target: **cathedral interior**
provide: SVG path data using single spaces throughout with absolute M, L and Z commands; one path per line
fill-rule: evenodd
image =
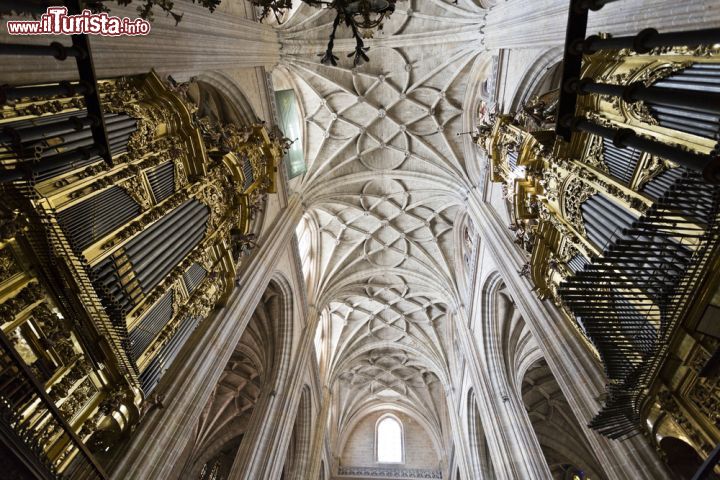
M 495 480 L 720 480 L 720 2 L 707 0 L 4 0 L 0 10 L 0 479 L 137 480 Z M 50 6 L 65 6 L 68 13 L 146 19 L 148 34 L 10 34 L 9 21 L 37 22 Z

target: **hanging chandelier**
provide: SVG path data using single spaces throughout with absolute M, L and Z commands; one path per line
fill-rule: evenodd
M 327 48 L 325 52 L 319 55 L 323 64 L 337 66 L 338 57 L 333 54 L 334 42 L 338 26 L 343 23 L 352 30 L 356 45 L 354 52 L 350 53 L 347 57 L 354 57 L 353 61 L 356 66 L 369 61 L 363 39 L 372 37 L 375 30 L 382 30 L 384 21 L 394 12 L 397 0 L 334 0 L 330 1 L 318 0 L 301 0 L 305 3 L 317 8 L 330 8 L 336 11 L 335 17 Z M 248 0 L 255 6 L 261 9 L 261 21 L 272 13 L 280 24 L 282 15 L 288 10 L 292 8 L 292 0 Z

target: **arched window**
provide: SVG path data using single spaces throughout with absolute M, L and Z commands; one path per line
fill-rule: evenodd
M 403 435 L 402 424 L 393 416 L 388 415 L 381 418 L 376 425 L 376 455 L 378 463 L 403 463 L 404 458 L 403 445 Z

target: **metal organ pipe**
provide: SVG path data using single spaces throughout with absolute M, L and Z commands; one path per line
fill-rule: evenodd
M 601 194 L 596 194 L 586 200 L 581 206 L 581 210 L 585 228 L 591 240 L 602 249 L 613 239 L 622 235 L 622 230 L 630 226 L 636 218 L 626 209 L 608 199 Z
M 612 142 L 603 140 L 603 159 L 608 168 L 610 174 L 627 185 L 632 179 L 638 162 L 642 154 L 640 151 L 630 148 L 619 148 L 613 145 Z
M 154 339 L 172 318 L 173 312 L 173 303 L 174 291 L 171 290 L 162 297 L 147 313 L 140 322 L 129 334 L 129 349 L 133 360 L 137 361 Z
M 121 248 L 120 261 L 116 260 L 117 254 L 95 267 L 96 282 L 104 291 L 108 302 L 115 306 L 116 316 L 135 306 L 143 293 L 147 294 L 165 278 L 170 272 L 202 239 L 205 234 L 209 208 L 197 200 L 190 199 L 138 235 Z M 129 261 L 130 268 L 125 267 Z
M 150 394 L 159 382 L 166 369 L 173 361 L 182 347 L 199 323 L 200 319 L 193 317 L 187 317 L 183 319 L 179 328 L 173 335 L 168 343 L 163 346 L 157 356 L 155 356 L 145 370 L 141 372 L 140 379 L 143 390 L 146 395 Z
M 560 285 L 558 292 L 567 306 L 582 322 L 582 327 L 601 354 L 609 378 L 612 382 L 611 397 L 591 425 L 614 436 L 621 436 L 633 431 L 637 415 L 633 402 L 643 387 L 645 375 L 649 372 L 648 359 L 655 357 L 682 296 L 679 292 L 693 260 L 695 240 L 704 236 L 717 217 L 720 197 L 720 188 L 705 183 L 700 175 L 683 169 L 675 169 L 656 178 L 661 178 L 650 187 L 657 193 L 664 192 L 651 208 L 622 232 L 624 238 L 615 238 L 603 254 Z M 626 214 L 618 217 L 622 221 L 628 221 L 630 217 Z
M 646 101 L 651 111 L 661 126 L 720 141 L 720 107 L 718 97 L 720 93 L 720 64 L 697 64 L 697 63 L 656 82 L 653 86 L 672 88 L 695 93 L 702 96 L 707 103 L 696 108 L 667 105 L 660 101 Z M 707 111 L 707 104 L 715 104 L 715 111 Z M 707 95 L 711 92 L 717 95 Z
M 173 162 L 167 162 L 147 172 L 147 177 L 156 201 L 159 202 L 170 196 L 175 190 L 175 168 Z
M 123 188 L 114 186 L 77 204 L 58 213 L 58 220 L 75 250 L 79 253 L 97 240 L 125 223 L 140 214 L 140 207 Z
M 37 181 L 45 180 L 82 166 L 101 160 L 102 148 L 96 144 L 91 128 L 97 123 L 84 109 L 28 120 L 21 120 L 4 126 L 0 141 L 13 149 L 21 162 L 17 169 L 5 171 L 2 178 L 7 181 L 20 179 L 26 170 Z M 137 129 L 137 120 L 124 114 L 109 114 L 105 116 L 108 143 L 112 156 L 125 152 L 129 138 Z

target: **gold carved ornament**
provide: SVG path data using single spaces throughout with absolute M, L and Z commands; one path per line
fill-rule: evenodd
M 587 235 L 582 215 L 581 205 L 591 197 L 598 191 L 586 182 L 577 177 L 573 177 L 566 185 L 563 190 L 562 199 L 562 203 L 564 215 L 568 222 L 582 235 Z

